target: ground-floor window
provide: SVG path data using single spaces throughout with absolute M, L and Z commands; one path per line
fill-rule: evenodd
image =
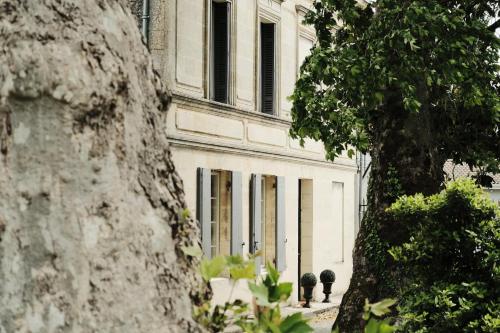
M 210 243 L 211 255 L 213 257 L 219 255 L 230 255 L 231 227 L 231 201 L 230 172 L 226 171 L 211 171 L 211 193 L 210 197 L 211 207 L 211 219 L 210 223 L 211 239 Z
M 276 264 L 276 206 L 276 177 L 272 176 L 262 176 L 261 183 L 261 235 L 262 245 L 261 250 L 262 252 L 263 264 L 268 262 L 274 265 Z
M 211 258 L 218 255 L 226 256 L 232 254 L 241 253 L 242 242 L 241 239 L 241 173 L 232 171 L 220 170 L 214 170 L 199 168 L 198 170 L 197 203 L 196 214 L 201 227 L 203 252 L 207 257 Z
M 264 271 L 265 264 L 270 263 L 283 271 L 286 265 L 285 260 L 285 247 L 286 239 L 284 209 L 285 205 L 284 196 L 284 178 L 270 175 L 253 174 L 251 179 L 250 204 L 250 236 L 251 252 L 254 253 L 260 252 L 260 256 L 257 260 L 258 272 Z

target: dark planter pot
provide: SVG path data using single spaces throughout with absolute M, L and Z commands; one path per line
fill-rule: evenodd
M 306 303 L 302 306 L 305 308 L 310 308 L 310 302 L 313 297 L 313 294 L 314 286 L 303 286 L 304 293 L 303 296 L 306 301 Z
M 323 292 L 325 295 L 325 299 L 321 302 L 326 303 L 330 303 L 329 297 L 331 293 L 331 289 L 333 284 L 333 282 L 323 282 Z

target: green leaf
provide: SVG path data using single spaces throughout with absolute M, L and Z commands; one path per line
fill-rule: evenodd
M 365 327 L 365 333 L 378 333 L 380 324 L 380 321 L 376 319 L 372 318 L 368 321 L 368 322 Z
M 380 325 L 378 331 L 380 333 L 391 333 L 395 332 L 396 328 L 389 324 L 388 320 L 384 320 Z
M 230 277 L 235 280 L 244 279 L 254 279 L 255 277 L 255 266 L 254 262 L 249 262 L 244 265 L 231 267 L 230 266 L 229 272 L 230 270 Z
M 276 269 L 271 263 L 267 262 L 266 264 L 266 268 L 268 276 L 273 284 L 277 284 L 277 283 L 279 279 L 279 273 Z
M 250 290 L 252 294 L 256 299 L 257 304 L 263 306 L 269 306 L 270 304 L 268 298 L 269 297 L 268 290 L 265 285 L 261 284 L 257 284 L 250 282 L 248 284 Z
M 211 278 L 218 277 L 224 270 L 226 266 L 226 261 L 224 257 L 222 256 L 218 256 L 210 260 L 204 259 L 201 263 L 201 273 L 204 280 L 208 282 Z
M 182 212 L 182 217 L 184 220 L 189 218 L 190 217 L 190 213 L 189 209 L 185 208 Z
M 351 73 L 354 77 L 355 76 L 361 72 L 360 68 L 356 65 L 352 67 L 351 68 Z
M 291 294 L 293 290 L 293 284 L 289 282 L 283 282 L 285 283 L 280 283 L 278 286 L 278 290 L 280 298 L 281 299 L 287 299 Z
M 199 245 L 196 244 L 192 246 L 185 246 L 181 247 L 181 249 L 186 256 L 196 257 L 197 258 L 201 257 L 203 253 Z
M 396 304 L 397 300 L 395 299 L 385 299 L 381 301 L 370 305 L 370 312 L 377 316 L 382 316 L 391 312 L 389 308 L 395 304 Z
M 302 315 L 303 314 L 299 312 L 294 314 L 287 316 L 280 324 L 279 328 L 282 333 L 303 333 L 314 332 L 313 328 L 308 325 L 305 319 Z
M 238 255 L 227 256 L 226 259 L 227 263 L 229 266 L 242 265 L 244 262 L 244 260 L 242 256 L 238 254 Z
M 289 332 L 287 331 L 297 323 L 302 321 L 302 314 L 299 312 L 293 314 L 288 316 L 284 319 L 280 325 L 280 329 L 284 332 Z

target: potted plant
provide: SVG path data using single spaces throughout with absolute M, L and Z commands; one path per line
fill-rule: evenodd
M 321 302 L 326 303 L 330 303 L 329 296 L 331 293 L 331 289 L 332 285 L 335 281 L 335 274 L 333 271 L 326 269 L 321 272 L 320 276 L 320 280 L 323 285 L 323 292 L 325 295 L 325 299 Z
M 304 291 L 304 295 L 303 295 L 306 301 L 306 302 L 303 306 L 303 307 L 308 308 L 310 308 L 310 300 L 312 299 L 313 295 L 313 290 L 316 284 L 317 284 L 317 280 L 314 274 L 312 273 L 306 273 L 302 276 L 300 281 Z

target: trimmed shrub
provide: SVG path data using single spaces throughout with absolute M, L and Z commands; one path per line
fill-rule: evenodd
M 431 332 L 435 333 L 464 332 L 500 332 L 500 216 L 498 208 L 471 179 L 463 179 L 449 183 L 441 193 L 426 197 L 420 194 L 401 197 L 387 210 L 399 226 L 409 228 L 411 237 L 408 242 L 391 248 L 390 253 L 399 264 L 402 278 L 399 312 L 401 323 L 400 329 L 404 332 Z
M 317 280 L 314 274 L 312 273 L 306 273 L 302 275 L 301 280 L 301 284 L 302 286 L 313 287 L 317 284 Z
M 335 282 L 336 276 L 335 278 L 335 274 L 332 270 L 326 269 L 327 270 L 323 270 L 320 275 L 320 281 L 323 283 L 331 283 Z

